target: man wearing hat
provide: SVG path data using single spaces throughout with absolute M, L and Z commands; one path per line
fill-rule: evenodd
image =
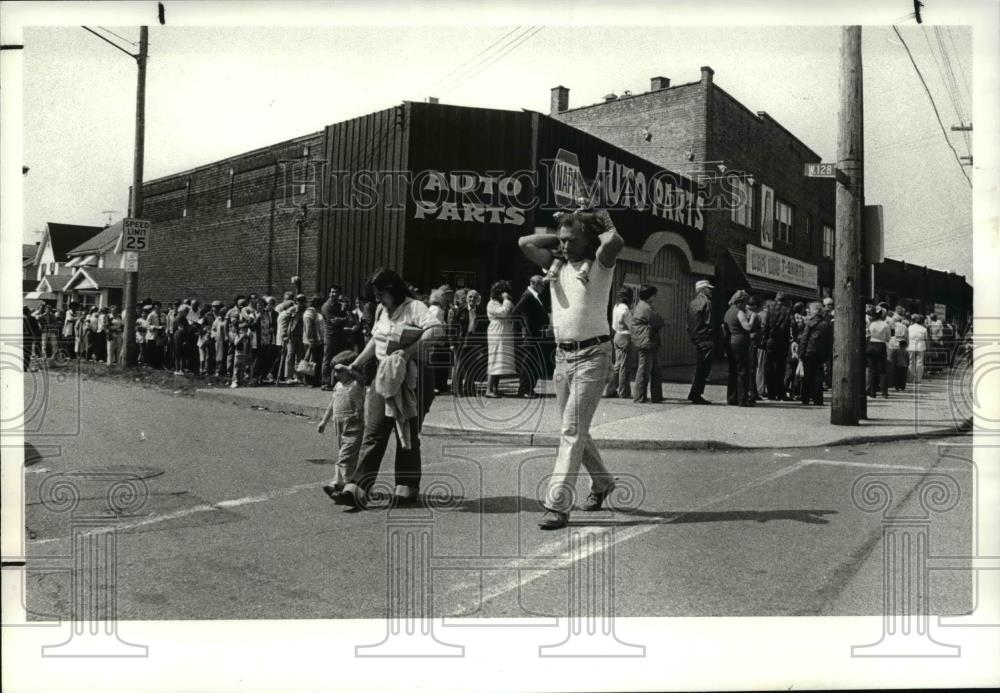
M 711 369 L 714 348 L 716 341 L 716 325 L 713 313 L 712 298 L 713 285 L 707 280 L 700 280 L 695 283 L 696 295 L 689 304 L 688 325 L 688 332 L 691 340 L 697 350 L 697 362 L 688 398 L 691 403 L 702 405 L 711 403 L 703 397 L 705 385 Z

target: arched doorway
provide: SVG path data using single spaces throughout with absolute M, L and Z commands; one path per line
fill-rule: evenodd
M 688 305 L 694 294 L 695 276 L 688 270 L 686 258 L 674 245 L 664 245 L 657 251 L 647 271 L 646 281 L 659 289 L 653 303 L 662 316 L 665 324 L 661 336 L 660 361 L 662 366 L 672 366 L 696 363 L 696 351 L 691 343 L 686 330 Z

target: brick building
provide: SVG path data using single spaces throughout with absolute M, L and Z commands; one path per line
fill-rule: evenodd
M 144 183 L 144 217 L 153 222 L 149 249 L 141 254 L 139 295 L 167 302 L 182 298 L 231 300 L 235 294 L 250 292 L 279 292 L 290 288 L 290 278 L 297 274 L 310 280 L 316 276 L 317 249 L 320 221 L 314 210 L 309 209 L 303 224 L 301 204 L 307 197 L 307 187 L 291 184 L 294 167 L 324 158 L 324 132 L 318 132 Z
M 350 296 L 359 294 L 370 271 L 381 265 L 395 267 L 408 280 L 426 289 L 446 281 L 486 291 L 496 279 L 509 279 L 520 289 L 536 270 L 519 252 L 517 238 L 538 228 L 554 226 L 552 212 L 575 205 L 576 196 L 589 184 L 602 205 L 610 206 L 627 244 L 615 284 L 657 279 L 672 297 L 668 320 L 678 322 L 695 281 L 691 270 L 681 277 L 676 257 L 683 257 L 685 267 L 710 277 L 714 268 L 705 261 L 705 198 L 694 182 L 584 132 L 537 113 L 415 103 L 408 103 L 329 126 L 324 131 L 146 183 L 144 216 L 153 222 L 149 250 L 142 255 L 139 294 L 163 301 L 187 297 L 210 300 L 252 291 L 275 293 L 286 289 L 293 273 L 302 276 L 304 290 L 320 292 L 338 282 Z M 678 341 L 679 350 L 664 349 L 666 363 L 685 359 L 686 340 Z M 303 204 L 308 215 L 301 225 Z
M 706 212 L 706 238 L 709 262 L 714 265 L 714 282 L 728 294 L 739 287 L 766 296 L 780 290 L 802 300 L 830 294 L 832 289 L 835 204 L 833 180 L 805 178 L 803 164 L 822 161 L 820 156 L 765 112 L 752 112 L 715 83 L 713 68 L 702 67 L 699 81 L 673 85 L 668 77 L 652 77 L 649 91 L 641 94 L 608 95 L 603 102 L 569 109 L 569 89 L 560 85 L 551 91 L 551 116 L 642 156 L 660 167 L 672 169 L 704 184 L 709 202 Z

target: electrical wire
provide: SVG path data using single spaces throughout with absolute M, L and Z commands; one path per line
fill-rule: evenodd
M 539 26 L 530 29 L 515 40 L 512 45 L 508 44 L 509 48 L 498 54 L 493 58 L 474 71 L 465 75 L 460 81 L 442 93 L 443 95 L 451 92 L 496 63 L 539 33 L 546 27 Z
M 125 38 L 111 30 L 101 26 L 96 27 L 118 38 L 123 41 L 132 45 L 138 47 L 138 43 L 129 39 Z
M 505 40 L 511 35 L 521 30 L 522 26 L 518 26 L 513 29 L 502 36 L 484 49 L 480 51 L 475 55 L 457 67 L 447 73 L 434 82 L 428 85 L 422 91 L 429 91 L 463 69 L 471 63 L 477 60 L 495 46 Z
M 970 187 L 972 187 L 971 179 L 966 172 L 962 163 L 960 156 L 954 146 L 948 138 L 946 129 L 942 121 L 936 104 L 924 78 L 920 70 L 915 61 L 908 45 L 903 38 L 897 27 L 893 25 L 893 29 L 903 46 L 931 103 L 932 108 L 946 141 L 953 152 L 962 174 L 965 178 Z
M 959 114 L 961 120 L 960 125 L 964 126 L 968 122 L 972 120 L 969 114 L 969 109 L 965 107 L 965 102 L 957 79 L 955 73 L 950 54 L 945 45 L 943 33 L 939 27 L 935 27 L 934 31 L 940 49 L 942 54 L 942 60 L 945 66 L 953 91 L 954 97 L 961 105 L 962 109 Z M 971 154 L 971 143 L 969 131 L 961 130 L 961 134 L 966 144 L 967 151 Z
M 82 26 L 82 28 L 121 51 L 130 57 L 136 60 L 137 56 L 133 54 L 126 49 L 120 46 L 116 43 L 96 32 L 86 26 Z
M 923 26 L 923 32 L 928 48 L 937 68 L 938 72 L 960 124 L 965 124 L 966 118 L 963 104 L 953 72 L 950 72 L 950 67 L 944 47 L 939 35 L 935 33 L 941 55 L 940 61 L 930 41 L 926 26 Z M 963 132 L 967 151 L 972 151 L 967 134 Z
M 961 56 L 961 52 L 957 48 L 950 27 L 945 27 L 945 31 L 959 67 L 959 72 L 962 77 L 962 84 L 965 88 L 966 94 L 971 104 L 972 101 L 971 89 L 969 79 L 969 73 L 965 66 Z

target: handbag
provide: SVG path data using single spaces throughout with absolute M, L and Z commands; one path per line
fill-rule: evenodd
M 302 358 L 297 364 L 294 369 L 296 374 L 310 378 L 315 376 L 317 364 L 316 363 L 305 358 Z

